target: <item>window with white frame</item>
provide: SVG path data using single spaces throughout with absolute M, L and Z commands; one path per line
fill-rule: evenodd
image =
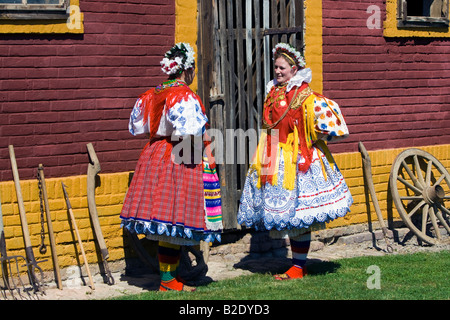
M 70 5 L 70 0 L 0 0 L 0 19 L 66 19 L 69 15 L 68 9 Z
M 449 0 L 398 0 L 397 9 L 397 17 L 398 27 L 449 27 Z

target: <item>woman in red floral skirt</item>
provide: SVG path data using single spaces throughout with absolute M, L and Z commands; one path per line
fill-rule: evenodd
M 195 73 L 194 51 L 188 43 L 178 43 L 167 52 L 161 62 L 162 70 L 169 76 L 169 80 L 141 95 L 137 100 L 130 117 L 129 130 L 133 135 L 147 134 L 149 139 L 140 156 L 120 216 L 123 226 L 132 232 L 146 235 L 149 239 L 159 241 L 158 251 L 161 279 L 160 290 L 192 291 L 196 289 L 185 285 L 178 275 L 181 245 L 197 245 L 200 241 L 213 242 L 220 239 L 220 233 L 222 228 L 221 217 L 220 188 L 214 169 L 215 165 L 211 157 L 207 158 L 200 157 L 200 161 L 185 161 L 189 156 L 180 161 L 179 143 L 183 144 L 182 153 L 192 151 L 190 141 L 195 137 L 202 137 L 208 120 L 201 99 L 187 86 L 192 83 Z M 194 152 L 203 152 L 197 148 Z

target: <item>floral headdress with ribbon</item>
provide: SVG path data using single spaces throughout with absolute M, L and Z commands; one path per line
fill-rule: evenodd
M 282 54 L 289 59 L 296 65 L 302 68 L 306 66 L 305 60 L 304 59 L 300 52 L 298 52 L 295 48 L 290 45 L 286 43 L 278 43 L 272 50 L 273 55 L 274 57 L 277 53 Z
M 194 49 L 187 43 L 180 42 L 176 44 L 170 50 L 166 52 L 165 56 L 160 63 L 162 67 L 162 71 L 168 75 L 173 75 L 185 70 L 193 68 L 195 63 L 194 54 Z

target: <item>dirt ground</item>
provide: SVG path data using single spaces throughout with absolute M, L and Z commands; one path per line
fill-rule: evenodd
M 63 282 L 63 289 L 58 289 L 55 283 L 47 283 L 44 287 L 45 293 L 30 294 L 22 292 L 21 296 L 15 295 L 16 299 L 33 300 L 102 300 L 125 295 L 138 294 L 150 290 L 159 290 L 159 275 L 154 273 L 123 274 L 125 272 L 116 272 L 112 274 L 115 281 L 115 285 L 107 285 L 101 275 L 94 276 L 94 290 L 81 281 L 67 280 Z M 311 250 L 308 256 L 308 264 L 324 261 L 330 261 L 338 259 L 372 255 L 407 254 L 416 252 L 450 250 L 450 243 L 432 246 L 426 245 L 419 245 L 417 241 L 411 240 L 406 243 L 392 243 L 393 253 L 386 252 L 386 244 L 383 239 L 374 244 L 369 241 L 346 244 L 338 243 L 322 246 Z M 236 255 L 235 259 L 224 261 L 220 256 L 210 256 L 206 274 L 195 280 L 195 285 L 205 285 L 213 281 L 219 281 L 243 275 L 248 275 L 254 273 L 281 272 L 289 266 L 290 259 L 271 256 L 247 256 L 243 258 Z

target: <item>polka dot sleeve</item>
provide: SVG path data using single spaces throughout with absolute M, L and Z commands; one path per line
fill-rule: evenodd
M 347 137 L 349 133 L 347 126 L 343 117 L 340 109 L 337 103 L 331 100 L 324 97 L 315 97 L 314 103 L 315 121 L 315 130 L 317 131 L 319 139 L 322 139 L 328 141 L 334 141 L 342 139 Z

